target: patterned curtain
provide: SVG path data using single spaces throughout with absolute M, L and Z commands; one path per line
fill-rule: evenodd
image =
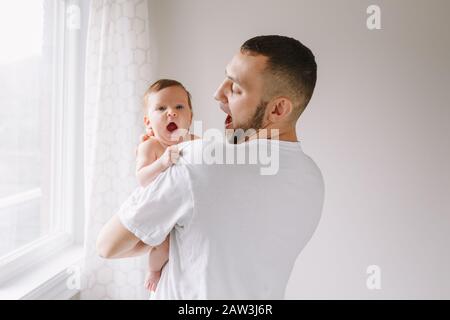
M 149 293 L 143 287 L 146 263 L 146 257 L 112 260 L 105 260 L 98 257 L 95 248 L 96 238 L 101 228 L 117 210 L 122 202 L 138 186 L 134 173 L 135 155 L 134 151 L 143 128 L 142 117 L 142 97 L 152 78 L 152 63 L 150 46 L 149 17 L 147 0 L 92 0 L 90 6 L 86 60 L 85 141 L 86 201 L 85 259 L 82 271 L 82 284 L 81 299 L 148 299 Z

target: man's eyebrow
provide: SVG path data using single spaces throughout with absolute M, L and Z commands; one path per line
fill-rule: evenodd
M 236 83 L 240 86 L 242 87 L 242 85 L 240 81 L 236 78 L 234 78 L 230 76 L 227 74 L 227 70 L 225 68 L 225 74 L 227 78 Z

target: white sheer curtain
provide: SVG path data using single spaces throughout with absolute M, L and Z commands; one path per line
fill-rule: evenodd
M 150 296 L 143 288 L 146 257 L 106 261 L 96 256 L 95 241 L 101 227 L 117 210 L 122 202 L 137 185 L 134 173 L 135 156 L 134 151 L 143 127 L 142 122 L 142 95 L 152 79 L 151 69 L 150 39 L 147 0 L 92 0 L 90 6 L 86 60 L 85 140 L 86 198 L 85 261 L 83 269 L 81 299 L 145 299 Z

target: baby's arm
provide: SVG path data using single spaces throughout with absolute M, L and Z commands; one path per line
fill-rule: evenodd
M 145 141 L 138 146 L 136 164 L 136 174 L 139 184 L 143 187 L 147 186 L 150 183 L 162 172 L 178 160 L 179 154 L 176 146 L 171 146 L 167 147 L 162 156 L 158 158 L 156 150 L 160 149 L 162 148 L 158 141 L 152 138 Z

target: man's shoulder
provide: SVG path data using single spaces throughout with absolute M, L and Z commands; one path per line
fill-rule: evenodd
M 195 139 L 187 141 L 178 144 L 178 148 L 180 152 L 180 156 L 188 163 L 194 164 L 195 160 L 196 158 L 197 160 L 199 156 L 203 154 L 203 151 L 204 147 L 212 142 L 208 140 L 198 139 Z
M 178 147 L 180 150 L 187 149 L 187 150 L 191 149 L 196 145 L 201 145 L 203 144 L 203 140 L 201 139 L 190 139 L 190 140 L 182 142 L 178 144 Z

